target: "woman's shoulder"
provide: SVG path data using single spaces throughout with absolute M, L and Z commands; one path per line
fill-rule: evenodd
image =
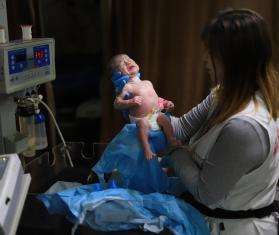
M 264 129 L 261 125 L 261 124 L 251 117 L 242 115 L 244 116 L 237 116 L 230 119 L 227 122 L 224 126 L 225 129 L 237 135 L 238 134 L 250 132 L 252 132 L 252 130 L 259 129 Z
M 261 153 L 260 156 L 267 156 L 269 151 L 270 146 L 269 141 L 269 137 L 267 132 L 265 128 L 255 120 L 249 117 L 237 117 L 229 120 L 223 128 L 220 134 L 221 138 L 229 139 L 231 143 L 236 144 L 240 146 L 246 146 L 247 151 L 255 152 L 254 151 Z
M 244 116 L 240 116 L 231 119 L 228 121 L 222 130 L 222 133 L 228 136 L 231 136 L 231 138 L 238 142 L 242 143 L 246 143 L 247 142 L 251 144 L 255 143 L 255 140 L 260 140 L 258 141 L 262 143 L 262 146 L 269 146 L 269 139 L 267 130 L 258 122 L 252 118 L 250 117 Z M 264 149 L 265 152 L 268 149 Z

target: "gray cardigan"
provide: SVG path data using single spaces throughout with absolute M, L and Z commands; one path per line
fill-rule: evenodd
M 266 130 L 258 123 L 252 119 L 248 121 L 237 118 L 230 120 L 222 130 L 217 140 L 209 154 L 208 161 L 205 161 L 201 169 L 197 165 L 185 150 L 179 150 L 173 153 L 171 157 L 173 161 L 174 169 L 176 173 L 181 179 L 185 186 L 196 199 L 206 205 L 211 205 L 217 203 L 225 197 L 241 177 L 255 169 L 263 163 L 267 157 L 269 152 L 269 139 Z M 213 98 L 211 93 L 202 102 L 180 118 L 171 117 L 171 121 L 176 137 L 185 142 L 189 142 L 190 138 L 198 131 L 206 119 L 210 108 L 213 104 Z

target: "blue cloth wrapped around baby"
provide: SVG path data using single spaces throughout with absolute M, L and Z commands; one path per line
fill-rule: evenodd
M 162 169 L 157 157 L 150 160 L 147 160 L 144 155 L 142 146 L 138 137 L 138 127 L 134 124 L 126 124 L 124 127 L 109 144 L 103 153 L 100 160 L 92 169 L 100 178 L 100 182 L 104 182 L 103 175 L 106 173 L 110 173 L 117 170 L 117 179 L 118 187 L 133 189 L 145 193 L 159 192 L 164 193 L 180 193 L 176 191 L 183 191 L 183 189 L 178 178 L 176 177 L 168 177 L 166 173 Z M 155 153 L 161 152 L 167 148 L 167 141 L 162 131 L 149 131 L 149 141 L 152 151 Z

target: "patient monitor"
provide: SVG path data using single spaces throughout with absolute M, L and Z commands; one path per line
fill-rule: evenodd
M 0 44 L 0 125 L 0 153 L 21 153 L 26 147 L 26 142 L 25 137 L 20 135 L 16 130 L 15 121 L 15 116 L 16 104 L 13 97 L 17 96 L 24 97 L 26 94 L 26 89 L 31 89 L 40 84 L 48 82 L 55 79 L 54 47 L 54 39 L 43 38 L 41 39 L 34 39 L 26 41 L 21 40 L 4 44 Z

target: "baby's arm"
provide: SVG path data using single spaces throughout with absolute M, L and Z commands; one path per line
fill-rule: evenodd
M 118 95 L 117 96 L 114 101 L 114 108 L 119 110 L 128 109 L 135 106 L 140 106 L 142 103 L 142 97 L 140 96 L 135 96 L 129 99 L 125 99 L 125 97 L 129 94 L 133 94 L 132 88 L 130 86 L 126 85 L 121 93 Z

